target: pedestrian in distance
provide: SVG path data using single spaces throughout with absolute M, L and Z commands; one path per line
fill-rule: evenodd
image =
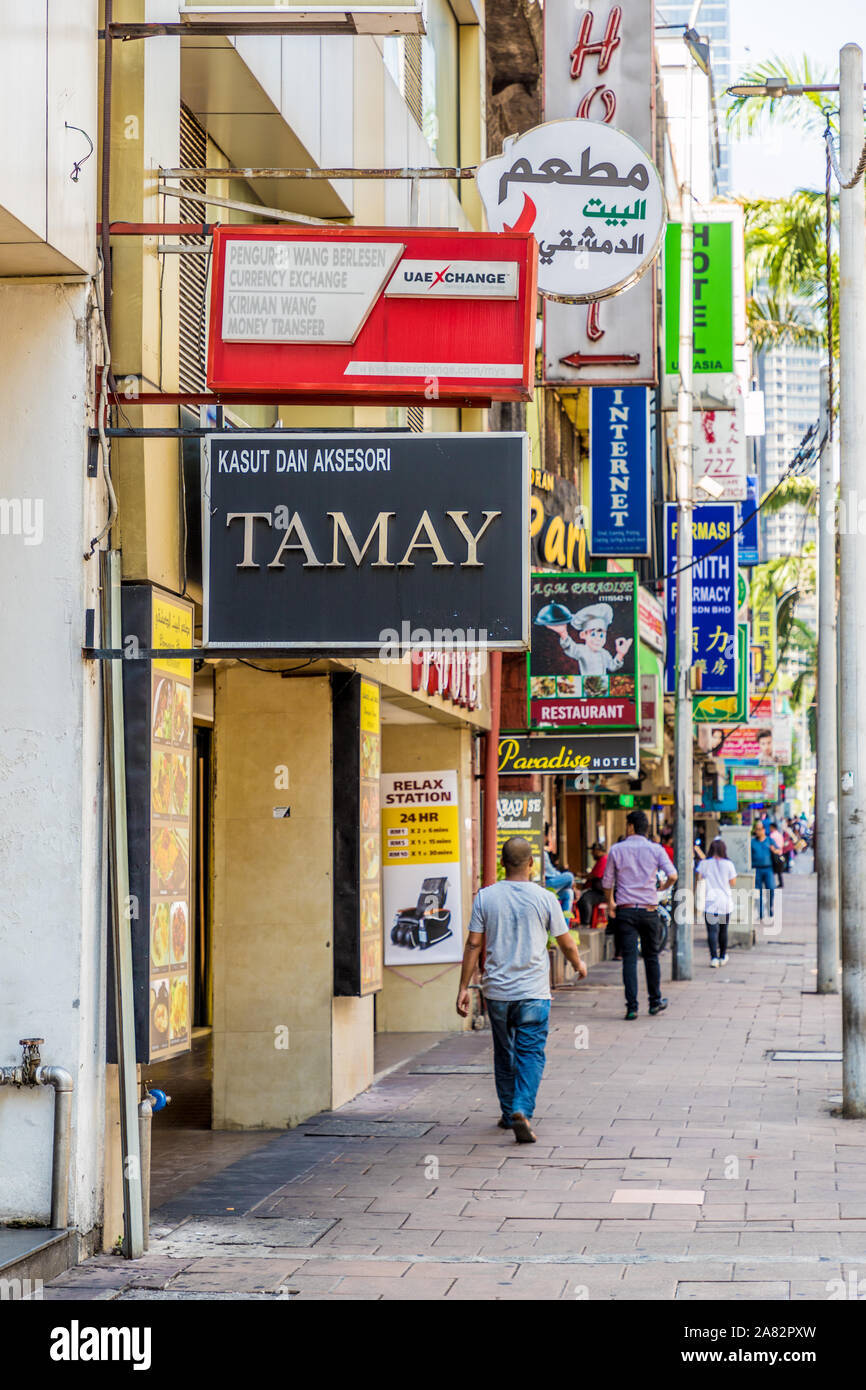
M 594 863 L 592 868 L 584 881 L 583 889 L 577 903 L 580 925 L 590 927 L 595 907 L 605 901 L 605 895 L 602 883 L 607 857 L 604 846 L 595 841 L 590 848 Z
M 555 850 L 555 843 L 548 823 L 545 823 L 545 843 L 543 855 L 543 867 L 545 887 L 552 890 L 557 896 L 564 916 L 570 919 L 573 909 L 575 875 L 569 870 L 559 870 L 553 862 L 551 855 Z
M 520 835 L 506 839 L 500 855 L 506 878 L 479 890 L 473 903 L 456 1006 L 458 1014 L 466 1018 L 470 1007 L 469 983 L 479 963 L 482 946 L 486 949 L 481 987 L 490 1021 L 494 1054 L 494 1080 L 501 1113 L 499 1128 L 511 1128 L 518 1144 L 537 1141 L 531 1126 L 538 1088 L 543 1075 L 551 999 L 547 941 L 550 934 L 581 979 L 588 973 L 555 895 L 532 881 L 533 861 L 531 844 Z
M 768 917 L 772 919 L 774 912 L 774 902 L 775 888 L 771 853 L 772 847 L 762 820 L 756 820 L 751 841 L 751 866 L 755 873 L 755 885 L 759 893 L 759 919 L 764 920 L 764 891 L 768 891 Z
M 662 846 L 653 844 L 647 837 L 650 822 L 642 810 L 632 810 L 627 817 L 627 836 L 611 848 L 603 879 L 608 901 L 608 916 L 616 921 L 615 936 L 617 951 L 622 958 L 627 1020 L 632 1021 L 638 1018 L 637 952 L 639 939 L 644 960 L 650 1015 L 656 1015 L 667 1007 L 667 999 L 662 997 L 659 957 L 661 930 L 658 911 L 658 872 L 665 874 L 661 887 L 663 892 L 677 880 L 677 873 Z
M 725 842 L 718 837 L 711 842 L 707 857 L 697 866 L 698 877 L 704 881 L 706 893 L 704 911 L 711 967 L 717 968 L 728 963 L 727 947 L 728 927 L 733 907 L 732 888 L 736 881 L 736 868 L 728 856 Z
M 771 865 L 776 877 L 778 890 L 784 887 L 782 875 L 789 868 L 784 851 L 784 839 L 777 822 L 773 820 L 768 835 L 770 843 Z

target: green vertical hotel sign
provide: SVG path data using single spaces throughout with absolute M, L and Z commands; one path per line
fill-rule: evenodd
M 733 287 L 733 230 L 731 221 L 695 222 L 694 229 L 694 281 L 693 304 L 694 346 L 693 370 L 699 387 L 701 376 L 733 374 L 734 368 Z M 678 375 L 681 223 L 668 223 L 665 239 L 665 374 Z

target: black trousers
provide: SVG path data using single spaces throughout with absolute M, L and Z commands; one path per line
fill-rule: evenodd
M 623 978 L 627 1007 L 630 1011 L 638 1009 L 637 949 L 639 940 L 644 962 L 649 1006 L 657 1005 L 661 999 L 661 985 L 659 955 L 661 929 L 657 909 L 617 907 L 615 918 L 615 941 L 618 954 L 622 956 Z
M 711 959 L 721 958 L 727 954 L 727 945 L 729 914 L 723 914 L 712 912 L 705 912 L 705 919 L 707 930 L 708 943 Z
M 590 926 L 594 908 L 599 904 L 605 901 L 605 893 L 603 889 L 597 888 L 589 888 L 580 895 L 577 903 L 580 923 L 585 926 Z

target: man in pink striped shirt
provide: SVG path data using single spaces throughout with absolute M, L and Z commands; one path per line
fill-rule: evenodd
M 661 994 L 659 947 L 661 936 L 658 912 L 659 873 L 665 874 L 662 891 L 676 881 L 677 873 L 664 849 L 647 838 L 649 823 L 645 811 L 633 810 L 627 815 L 627 838 L 611 847 L 602 881 L 607 897 L 609 919 L 614 921 L 617 952 L 622 958 L 627 1010 L 625 1018 L 631 1022 L 638 1017 L 637 948 L 639 939 L 645 966 L 650 1015 L 655 1015 L 667 1008 L 667 1001 Z

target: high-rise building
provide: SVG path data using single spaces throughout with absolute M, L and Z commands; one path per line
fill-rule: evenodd
M 757 354 L 758 383 L 764 393 L 766 432 L 758 441 L 759 492 L 762 496 L 777 483 L 794 457 L 807 428 L 818 420 L 820 405 L 820 369 L 823 351 L 817 346 L 793 343 L 784 343 Z M 814 508 L 809 515 L 799 504 L 790 504 L 777 513 L 760 513 L 760 555 L 762 561 L 803 554 L 806 547 L 814 544 L 818 532 Z M 796 603 L 795 616 L 814 632 L 817 628 L 817 607 L 814 587 L 804 575 Z M 790 681 L 802 670 L 802 659 L 793 647 L 781 669 Z
M 717 110 L 720 157 L 717 173 L 718 193 L 725 195 L 731 192 L 730 154 L 724 118 L 725 92 L 736 76 L 731 69 L 731 29 L 730 0 L 705 0 L 700 9 L 696 27 L 701 36 L 709 39 L 712 77 Z M 658 0 L 656 7 L 656 26 L 678 26 L 687 27 L 694 0 Z
M 758 383 L 764 392 L 766 433 L 758 442 L 759 485 L 762 493 L 774 486 L 785 471 L 795 454 L 806 429 L 818 420 L 820 403 L 819 371 L 822 359 L 822 349 L 812 345 L 783 343 L 757 355 Z M 761 515 L 762 560 L 770 560 L 785 555 L 802 553 L 804 545 L 815 539 L 815 517 L 811 516 L 805 521 L 803 507 L 792 505 L 777 513 Z

